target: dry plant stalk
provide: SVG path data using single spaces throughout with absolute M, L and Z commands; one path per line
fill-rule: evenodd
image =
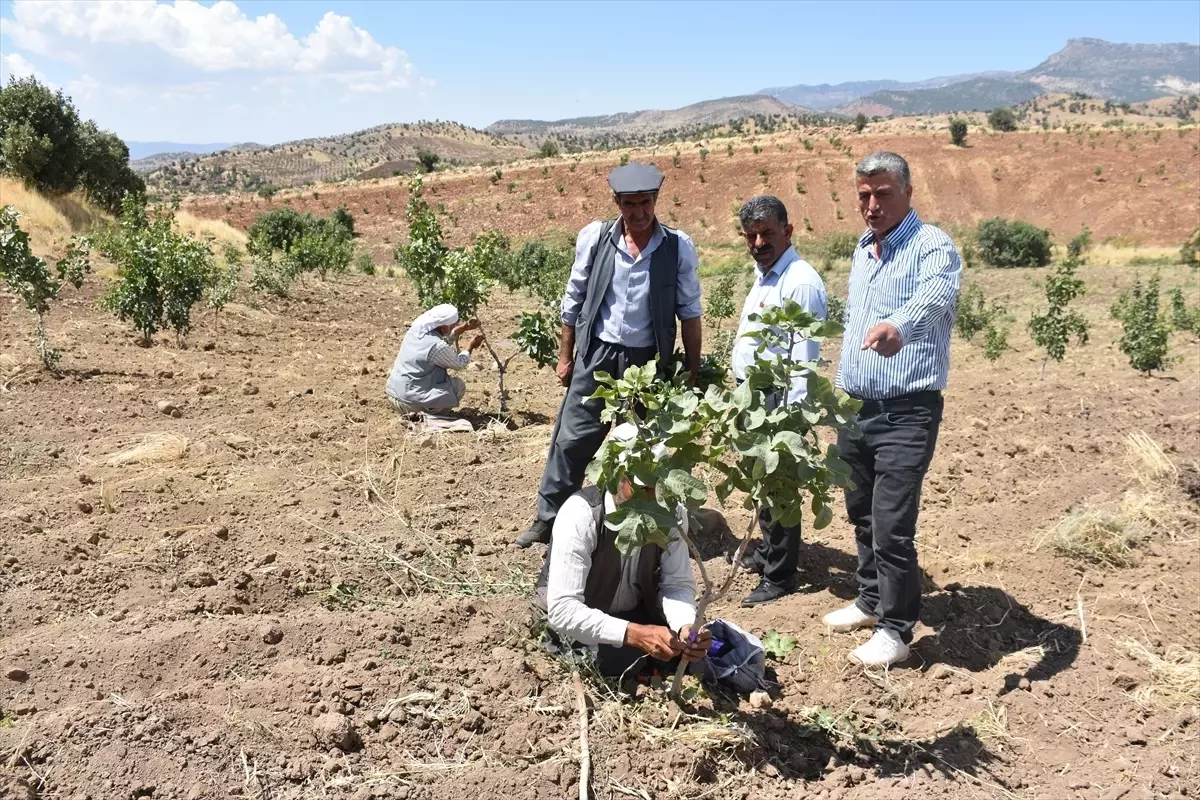
M 576 668 L 572 673 L 575 694 L 577 702 L 580 731 L 580 765 L 579 800 L 588 800 L 589 796 L 590 776 L 590 758 L 588 734 L 588 715 L 585 694 L 580 673 Z

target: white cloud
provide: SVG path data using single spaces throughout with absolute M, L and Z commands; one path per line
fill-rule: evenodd
M 46 82 L 46 77 L 18 52 L 0 56 L 0 84 L 8 83 L 9 78 L 21 78 L 32 76 L 42 82 Z
M 265 125 L 272 109 L 293 108 L 296 96 L 315 113 L 324 104 L 349 93 L 359 96 L 411 90 L 421 94 L 435 83 L 418 75 L 407 54 L 395 46 L 385 45 L 346 16 L 327 11 L 311 31 L 293 33 L 283 19 L 272 13 L 251 17 L 229 0 L 206 6 L 192 0 L 177 0 L 173 3 L 141 0 L 74 0 L 70 2 L 12 1 L 12 19 L 3 19 L 3 34 L 16 48 L 75 68 L 63 81 L 79 103 L 92 105 L 94 114 L 110 117 L 101 123 L 123 128 L 125 122 L 112 119 L 132 115 L 149 117 L 151 109 L 120 109 L 120 102 L 158 102 L 174 109 L 189 104 L 218 113 L 232 103 L 248 105 Z M 18 52 L 2 57 L 6 74 L 33 74 L 30 62 Z M 185 127 L 184 118 L 154 121 L 158 136 L 173 124 Z M 247 104 L 250 92 L 262 95 Z M 146 135 L 135 129 L 132 139 Z

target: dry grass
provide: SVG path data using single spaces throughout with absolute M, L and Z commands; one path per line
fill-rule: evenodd
M 972 719 L 971 724 L 979 738 L 995 742 L 1009 741 L 1012 737 L 1008 729 L 1007 708 L 1001 703 L 995 703 L 988 697 L 986 709 Z
M 135 446 L 124 449 L 105 458 L 102 463 L 107 466 L 122 466 L 138 463 L 159 463 L 178 460 L 184 457 L 189 441 L 184 437 L 173 434 L 160 433 L 148 436 Z
M 15 206 L 22 215 L 21 226 L 30 236 L 32 246 L 37 251 L 47 251 L 73 234 L 85 232 L 94 225 L 110 219 L 105 213 L 78 194 L 73 194 L 57 198 L 50 198 L 24 186 L 22 182 L 0 176 L 0 203 Z
M 1148 668 L 1151 680 L 1134 688 L 1131 694 L 1140 704 L 1173 707 L 1200 703 L 1200 654 L 1179 645 L 1170 645 L 1163 656 L 1158 655 L 1136 640 L 1125 640 L 1123 647 L 1127 654 Z
M 1156 532 L 1174 536 L 1189 513 L 1183 507 L 1172 503 L 1160 494 L 1152 492 L 1131 492 L 1127 493 L 1119 504 L 1089 505 L 1077 509 L 1044 533 L 1035 546 L 1035 550 L 1048 542 L 1059 555 L 1085 562 L 1112 568 L 1132 566 L 1138 562 L 1137 546 Z
M 175 224 L 179 231 L 185 234 L 192 234 L 200 237 L 211 236 L 219 243 L 230 243 L 243 248 L 248 239 L 244 233 L 221 220 L 208 219 L 200 218 L 186 211 L 178 211 L 175 215 Z
M 1179 263 L 1179 247 L 1139 246 L 1134 242 L 1118 240 L 1113 242 L 1094 245 L 1087 253 L 1088 264 L 1108 266 L 1122 266 L 1141 263 L 1146 264 L 1161 264 L 1165 265 Z
M 0 354 L 0 393 L 8 391 L 8 387 L 24 377 L 28 377 L 37 371 L 37 365 L 31 361 L 20 361 L 8 353 Z
M 1135 431 L 1127 436 L 1126 441 L 1128 455 L 1132 463 L 1134 475 L 1142 485 L 1148 488 L 1159 485 L 1174 486 L 1178 478 L 1178 471 L 1174 464 L 1168 459 L 1157 442 L 1143 431 Z

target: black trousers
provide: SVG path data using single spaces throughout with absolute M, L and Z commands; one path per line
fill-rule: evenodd
M 537 516 L 540 521 L 553 522 L 562 504 L 582 486 L 586 468 L 603 443 L 610 426 L 599 418 L 604 405 L 603 400 L 587 400 L 597 388 L 595 373 L 601 371 L 619 377 L 629 366 L 641 366 L 652 361 L 657 353 L 657 347 L 629 348 L 595 339 L 587 350 L 579 343 L 573 374 L 554 426 L 551 446 L 538 493 Z
M 858 609 L 879 619 L 878 627 L 896 631 L 904 642 L 909 642 L 920 612 L 921 582 L 914 541 L 923 481 L 934 452 L 943 412 L 943 400 L 940 392 L 923 392 L 889 400 L 865 402 L 858 419 L 863 435 L 855 440 L 841 433 L 838 443 L 844 460 L 849 464 L 855 488 L 845 493 L 848 516 L 855 529 L 858 558 Z
M 753 551 L 752 558 L 761 569 L 763 577 L 770 582 L 779 586 L 787 586 L 794 580 L 799 561 L 799 548 L 801 541 L 801 526 L 786 527 L 778 523 L 771 524 L 769 511 L 765 508 L 760 510 L 758 522 L 763 543 Z
M 787 586 L 794 580 L 799 561 L 799 546 L 801 542 L 801 526 L 785 527 L 780 524 L 771 524 L 769 511 L 765 508 L 760 510 L 758 522 L 763 544 L 754 550 L 751 557 L 760 568 L 765 579 L 778 586 Z M 778 405 L 780 394 L 769 393 L 766 398 L 768 410 Z M 735 384 L 739 385 L 743 382 L 738 380 Z

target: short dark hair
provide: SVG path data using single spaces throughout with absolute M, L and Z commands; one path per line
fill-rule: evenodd
M 760 195 L 751 198 L 744 203 L 739 212 L 739 220 L 743 231 L 752 223 L 773 218 L 781 225 L 788 225 L 788 216 L 786 208 L 782 201 L 777 197 L 772 195 Z

